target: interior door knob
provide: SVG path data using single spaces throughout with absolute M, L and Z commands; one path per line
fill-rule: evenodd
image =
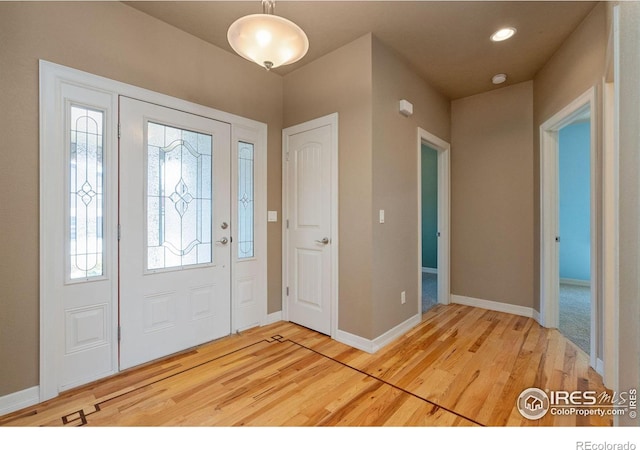
M 224 245 L 225 245 L 229 242 L 227 237 L 222 237 L 221 239 L 216 242 L 218 242 Z
M 322 240 L 315 240 L 315 242 L 325 245 L 327 245 L 330 241 L 328 237 L 324 237 Z

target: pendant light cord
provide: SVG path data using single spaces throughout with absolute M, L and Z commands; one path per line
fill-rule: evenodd
M 275 0 L 262 0 L 263 14 L 267 14 L 272 15 L 275 13 Z

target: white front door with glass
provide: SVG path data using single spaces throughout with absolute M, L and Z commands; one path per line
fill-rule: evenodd
M 230 124 L 128 98 L 121 96 L 120 101 L 120 225 L 120 370 L 124 369 L 204 343 L 229 334 L 231 325 L 230 268 Z

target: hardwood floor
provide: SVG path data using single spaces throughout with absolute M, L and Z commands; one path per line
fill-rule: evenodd
M 612 425 L 609 417 L 557 416 L 549 414 L 535 422 L 522 417 L 516 407 L 517 398 L 525 388 L 535 387 L 552 390 L 604 390 L 600 376 L 589 368 L 587 355 L 556 331 L 542 328 L 532 319 L 458 305 L 436 306 L 424 315 L 422 323 L 404 336 L 373 355 L 346 346 L 318 333 L 290 323 L 282 322 L 234 335 L 71 391 L 49 401 L 0 418 L 1 426 L 425 426 L 445 426 Z

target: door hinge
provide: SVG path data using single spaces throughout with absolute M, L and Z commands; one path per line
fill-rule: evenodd
M 119 122 L 117 128 L 118 138 L 121 138 L 121 125 Z
M 289 152 L 286 152 L 286 161 L 289 161 Z
M 122 225 L 118 224 L 117 229 L 117 240 L 120 241 L 121 237 L 121 226 Z
M 286 287 L 286 295 L 289 296 L 289 287 Z
M 286 222 L 286 228 L 289 229 L 289 219 L 287 219 Z
M 118 326 L 117 331 L 117 338 L 119 342 L 121 339 L 121 326 Z

